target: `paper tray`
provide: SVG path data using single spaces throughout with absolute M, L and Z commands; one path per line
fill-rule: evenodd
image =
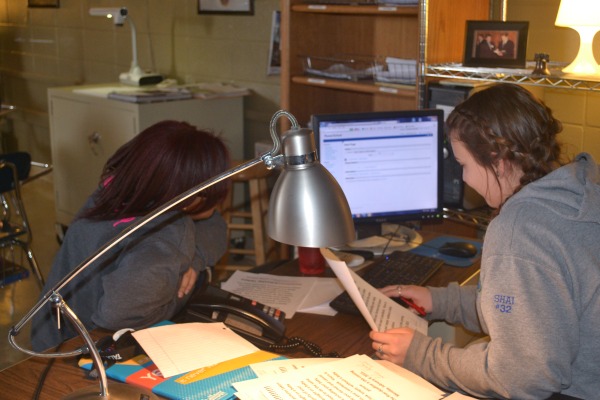
M 373 79 L 373 74 L 380 66 L 374 64 L 373 58 L 362 56 L 317 57 L 313 56 L 301 56 L 304 68 L 304 73 L 308 75 L 334 79 L 356 81 L 366 79 Z
M 376 66 L 374 76 L 374 81 L 381 83 L 408 84 L 416 85 L 417 69 L 417 64 L 416 60 L 410 59 L 403 59 L 392 57 L 387 57 L 384 59 L 378 59 L 374 62 Z

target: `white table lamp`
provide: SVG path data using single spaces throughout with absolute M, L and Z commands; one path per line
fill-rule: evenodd
M 578 32 L 580 37 L 580 46 L 579 51 L 574 61 L 561 71 L 568 73 L 594 76 L 600 76 L 600 67 L 594 58 L 592 44 L 595 35 L 600 29 L 600 0 L 561 0 L 555 24 L 557 26 L 572 28 Z

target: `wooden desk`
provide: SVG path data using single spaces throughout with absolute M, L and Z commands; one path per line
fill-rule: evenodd
M 356 353 L 369 354 L 373 353 L 368 336 L 369 328 L 362 318 L 357 316 L 340 314 L 334 317 L 298 313 L 291 319 L 286 321 L 286 333 L 288 337 L 298 336 L 318 344 L 326 352 L 337 351 L 343 356 L 349 356 Z M 4 400 L 13 400 L 30 399 L 35 391 L 39 379 L 51 359 L 31 357 L 0 372 L 0 397 Z M 78 367 L 76 358 L 55 359 L 46 380 L 40 398 L 42 400 L 55 400 L 78 389 L 99 383 L 86 378 L 85 371 Z M 63 346 L 63 350 L 72 349 L 83 344 L 80 338 L 75 338 Z M 95 330 L 91 333 L 95 341 L 109 332 Z M 306 353 L 296 351 L 285 355 L 292 357 L 308 357 Z
M 372 354 L 371 342 L 368 336 L 370 328 L 361 316 L 339 314 L 333 317 L 310 314 L 296 313 L 292 319 L 286 320 L 286 337 L 298 336 L 319 345 L 325 353 L 336 351 L 344 357 L 356 354 Z M 36 357 L 32 357 L 0 372 L 0 391 L 2 399 L 18 400 L 32 397 L 39 379 L 50 360 Z M 81 388 L 96 384 L 98 382 L 86 379 L 84 371 L 78 367 L 76 358 L 55 359 L 47 378 L 40 399 L 54 400 Z M 432 286 L 442 286 L 451 281 L 464 281 L 473 275 L 479 268 L 479 262 L 467 268 L 458 268 L 445 265 L 427 282 Z M 299 269 L 296 260 L 274 268 L 271 273 L 283 275 L 299 275 Z M 81 338 L 75 338 L 63 346 L 63 350 L 72 349 L 82 344 Z M 306 353 L 299 351 L 285 354 L 291 357 L 308 357 Z M 91 333 L 95 340 L 107 334 L 105 331 L 95 331 Z

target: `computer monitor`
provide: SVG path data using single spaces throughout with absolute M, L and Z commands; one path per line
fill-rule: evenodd
M 396 223 L 420 220 L 441 220 L 443 196 L 443 111 L 436 109 L 379 112 L 312 115 L 312 127 L 315 134 L 320 162 L 327 168 L 340 184 L 348 200 L 355 224 L 358 239 L 381 234 L 381 222 Z

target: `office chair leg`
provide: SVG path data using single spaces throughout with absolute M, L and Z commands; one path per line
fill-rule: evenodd
M 34 273 L 36 276 L 38 283 L 40 286 L 40 288 L 43 288 L 45 281 L 41 273 L 41 271 L 31 249 L 27 248 L 29 249 L 25 249 L 26 253 L 31 269 Z

